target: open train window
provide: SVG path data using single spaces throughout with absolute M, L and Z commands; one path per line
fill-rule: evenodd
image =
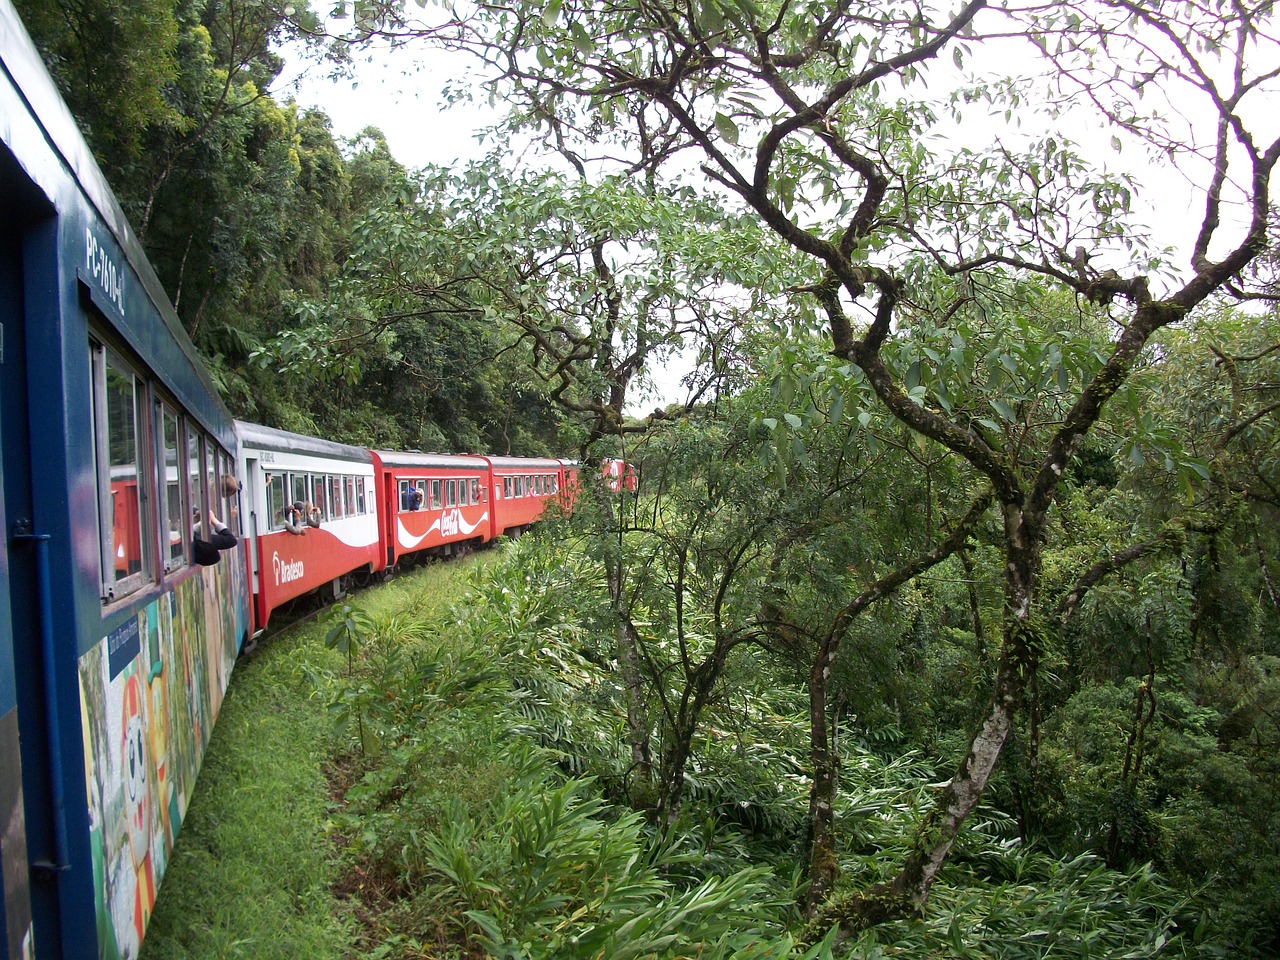
M 290 502 L 301 502 L 305 504 L 312 500 L 311 494 L 309 490 L 310 483 L 308 475 L 304 473 L 294 473 L 290 475 L 291 483 Z
M 186 422 L 186 450 L 187 490 L 190 498 L 187 525 L 189 530 L 193 530 L 196 524 L 200 523 L 203 516 L 201 437 L 197 427 L 189 418 Z
M 232 533 L 238 536 L 242 535 L 239 513 L 239 482 L 235 475 L 234 464 L 229 454 L 222 450 L 220 457 L 219 491 L 224 500 L 222 519 Z
M 205 453 L 204 466 L 204 477 L 205 503 L 209 512 L 225 523 L 224 511 L 218 485 L 217 448 L 211 437 L 206 436 L 204 446 Z
M 431 509 L 442 509 L 442 497 L 441 482 L 438 478 L 430 482 L 430 505 Z
M 399 489 L 399 502 L 401 511 L 409 511 L 419 509 L 414 504 L 412 496 L 412 491 L 414 488 L 413 482 L 406 480 L 400 480 L 398 485 Z
M 149 477 L 144 452 L 146 397 L 146 382 L 121 357 L 104 346 L 90 342 L 95 459 L 98 482 L 99 526 L 102 601 L 106 604 L 138 590 L 147 581 L 152 566 L 147 505 L 151 503 Z
M 275 530 L 283 529 L 285 524 L 284 512 L 287 504 L 287 487 L 285 475 L 281 474 L 267 474 L 267 506 L 270 519 L 270 529 Z
M 365 477 L 355 477 L 357 512 L 361 515 L 367 514 L 366 505 L 366 498 Z
M 179 466 L 180 432 L 179 416 L 167 403 L 158 404 L 160 412 L 160 457 L 164 491 L 161 501 L 162 552 L 164 569 L 168 572 L 185 564 L 185 526 L 183 519 L 186 514 L 186 495 Z

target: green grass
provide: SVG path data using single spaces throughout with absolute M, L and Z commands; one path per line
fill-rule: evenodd
M 323 616 L 263 645 L 236 666 L 189 809 L 162 884 L 142 952 L 142 960 L 204 960 L 208 958 L 252 958 L 256 960 L 318 960 L 356 956 L 356 928 L 348 904 L 333 892 L 344 868 L 331 832 L 331 807 L 325 765 L 348 745 L 336 737 L 328 707 L 331 679 L 345 672 L 346 659 L 323 646 L 326 624 Z M 353 600 L 369 613 L 385 615 L 406 608 L 425 613 L 455 598 L 473 561 L 423 567 L 388 584 L 360 592 Z

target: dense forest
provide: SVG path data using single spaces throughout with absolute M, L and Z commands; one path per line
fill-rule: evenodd
M 626 455 L 643 474 L 637 497 L 585 496 L 571 528 L 520 549 L 481 591 L 466 662 L 381 654 L 344 700 L 365 734 L 364 851 L 405 888 L 444 881 L 467 911 L 470 942 L 495 956 L 800 956 L 804 950 L 1001 956 L 1273 956 L 1280 952 L 1280 333 L 1276 272 L 1280 219 L 1269 192 L 1280 149 L 1276 25 L 1269 3 L 890 4 L 724 0 L 411 5 L 360 0 L 322 21 L 302 6 L 235 0 L 20 0 L 20 8 L 227 401 L 237 415 L 352 442 L 430 449 Z M 471 52 L 524 162 L 500 153 L 463 169 L 404 169 L 377 130 L 340 141 L 323 115 L 271 97 L 285 39 L 332 69 L 372 38 Z M 485 754 L 511 783 L 511 796 L 477 821 L 412 779 L 424 719 L 499 687 L 512 720 Z M 677 359 L 688 366 L 682 401 L 636 416 L 648 376 Z M 348 648 L 379 631 L 353 613 L 342 622 Z M 505 668 L 500 684 L 475 652 L 488 647 Z

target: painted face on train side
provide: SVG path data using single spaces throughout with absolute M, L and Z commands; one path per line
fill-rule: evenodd
M 124 695 L 122 759 L 129 837 L 135 863 L 140 863 L 148 851 L 150 836 L 150 807 L 148 795 L 147 766 L 142 708 L 141 682 L 135 673 L 126 682 Z

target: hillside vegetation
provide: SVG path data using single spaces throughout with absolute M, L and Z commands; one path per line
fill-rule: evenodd
M 657 789 L 639 779 L 625 744 L 626 712 L 611 656 L 608 597 L 601 568 L 578 539 L 531 535 L 475 563 L 427 567 L 332 610 L 326 620 L 270 644 L 241 663 L 163 893 L 144 957 L 386 957 L 617 958 L 882 956 L 1130 957 L 1240 955 L 1251 931 L 1238 920 L 1246 887 L 1208 886 L 1140 862 L 1107 866 L 1105 849 L 1063 837 L 1059 846 L 1024 842 L 1014 813 L 992 803 L 968 825 L 923 919 L 888 922 L 840 944 L 836 927 L 805 920 L 802 908 L 808 869 L 811 776 L 805 698 L 793 667 L 763 649 L 739 649 L 694 736 L 681 811 L 666 827 L 655 819 Z M 938 759 L 894 723 L 865 724 L 846 714 L 840 739 L 839 856 L 844 890 L 890 874 L 938 786 Z M 1063 735 L 1049 736 L 1053 756 L 1104 761 L 1110 748 L 1097 734 L 1115 722 L 1093 695 L 1088 711 L 1064 707 Z M 1098 785 L 1056 775 L 1054 788 L 1064 806 L 1082 812 Z M 1180 742 L 1185 722 L 1169 715 L 1153 725 L 1152 740 Z M 923 671 L 955 673 L 958 653 L 927 655 Z M 898 707 L 910 726 L 932 711 L 927 703 Z M 667 669 L 669 693 L 681 682 Z

